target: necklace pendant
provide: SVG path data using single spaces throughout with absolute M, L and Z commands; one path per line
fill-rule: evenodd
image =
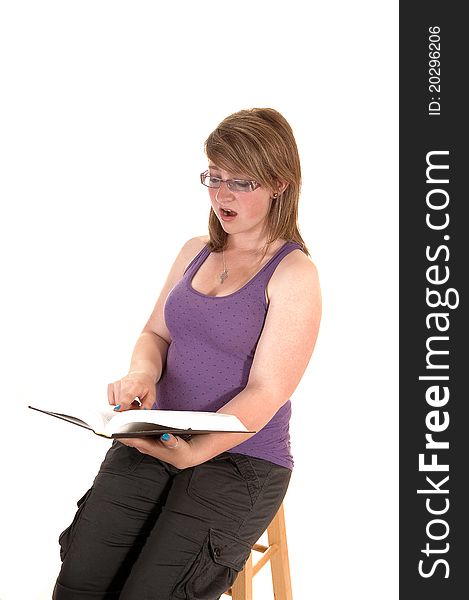
M 225 280 L 228 276 L 228 272 L 226 268 L 225 268 L 223 272 L 219 274 L 220 279 L 220 283 L 223 284 Z

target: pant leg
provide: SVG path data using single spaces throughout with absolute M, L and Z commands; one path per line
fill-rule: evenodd
M 162 512 L 135 563 L 119 598 L 125 600 L 216 600 L 230 587 L 249 555 L 252 547 L 266 529 L 279 507 L 286 492 L 291 474 L 290 470 L 266 461 L 232 453 L 223 454 L 196 467 L 181 471 L 175 476 Z
M 173 467 L 115 441 L 107 454 L 92 487 L 79 503 L 78 510 L 72 523 L 60 536 L 61 554 L 63 562 L 53 595 L 53 600 L 104 599 L 117 599 L 126 579 L 161 511 L 173 476 L 178 470 Z

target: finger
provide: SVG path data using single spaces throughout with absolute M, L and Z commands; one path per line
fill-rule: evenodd
M 168 448 L 173 449 L 178 447 L 179 445 L 179 438 L 168 433 L 165 433 L 160 436 L 160 439 L 165 447 Z
M 133 408 L 142 408 L 144 404 L 145 399 L 148 395 L 148 390 L 146 385 L 142 384 L 142 382 L 135 382 L 123 381 L 121 389 L 120 402 L 122 406 Z
M 126 445 L 133 448 L 141 453 L 151 455 L 154 451 L 157 444 L 156 440 L 148 438 L 119 438 L 119 442 L 121 442 Z
M 134 399 L 138 398 L 141 404 L 140 395 L 134 391 L 130 392 L 127 390 L 123 391 L 121 387 L 119 395 L 117 399 L 117 403 L 114 410 L 121 412 L 131 409 L 139 409 L 139 404 Z
M 112 383 L 108 384 L 107 389 L 108 402 L 110 405 L 114 405 L 116 404 L 114 394 L 114 385 L 115 384 Z
M 138 438 L 119 438 L 119 442 L 124 444 L 137 450 L 141 452 L 143 452 L 143 446 L 139 440 Z
M 110 394 L 111 395 L 110 404 L 115 405 L 116 405 L 120 404 L 121 388 L 121 384 L 120 380 L 119 380 L 109 384 L 108 389 L 108 399 Z
M 129 382 L 126 382 L 125 389 L 126 397 L 130 398 L 133 403 L 139 404 L 141 408 L 151 409 L 154 403 L 156 395 L 156 388 L 153 386 L 149 386 L 145 383 L 140 381 L 136 382 L 132 382 L 129 386 Z M 139 402 L 136 402 L 135 398 L 138 398 Z
M 153 407 L 155 399 L 155 394 L 150 394 L 148 390 L 144 389 L 140 386 L 139 387 L 135 386 L 127 390 L 121 394 L 121 401 L 120 403 L 123 410 L 128 408 L 135 409 L 150 409 Z
M 149 410 L 153 408 L 155 401 L 155 395 L 149 394 L 148 393 L 145 397 L 140 396 L 141 404 L 141 409 L 147 409 Z

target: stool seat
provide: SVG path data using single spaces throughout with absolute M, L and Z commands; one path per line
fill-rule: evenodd
M 273 590 L 273 599 L 278 600 L 292 600 L 292 593 L 284 512 L 283 503 L 267 529 L 268 545 L 254 544 L 252 551 L 243 569 L 238 575 L 233 585 L 225 594 L 230 595 L 233 600 L 253 600 L 252 585 L 253 578 L 266 563 L 270 560 L 271 567 Z M 259 552 L 263 555 L 257 562 L 253 563 L 253 552 Z

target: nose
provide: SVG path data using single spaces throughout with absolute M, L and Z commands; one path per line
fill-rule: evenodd
M 219 202 L 227 201 L 233 200 L 233 194 L 229 189 L 227 183 L 223 181 L 220 186 L 217 190 L 215 196 L 216 201 Z

